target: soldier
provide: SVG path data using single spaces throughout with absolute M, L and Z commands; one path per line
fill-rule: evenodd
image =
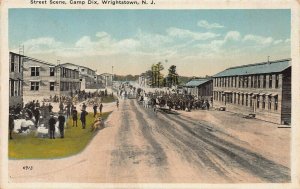
M 101 115 L 102 113 L 103 106 L 102 102 L 99 106 L 99 109 Z
M 86 107 L 87 107 L 85 103 L 83 103 L 82 108 L 82 110 L 86 111 Z
M 119 100 L 117 99 L 116 103 L 118 110 L 119 108 Z
M 62 138 L 64 138 L 64 131 L 65 117 L 63 114 L 63 112 L 59 112 L 58 120 L 59 122 L 59 129 L 61 137 Z
M 86 116 L 88 113 L 84 110 L 82 110 L 80 117 L 80 118 L 82 125 L 82 129 L 85 129 L 86 125 Z
M 72 112 L 73 126 L 74 128 L 74 122 L 76 122 L 76 128 L 77 126 L 78 112 L 77 113 L 76 107 L 74 107 Z
M 53 115 L 54 114 L 50 114 L 49 125 L 49 131 L 50 139 L 55 139 L 55 127 L 56 121 Z
M 9 139 L 14 139 L 12 138 L 12 134 L 14 127 L 14 115 L 13 114 L 9 114 Z
M 39 123 L 40 113 L 40 111 L 38 107 L 36 107 L 33 113 L 35 118 L 35 127 L 37 128 Z
M 97 112 L 97 105 L 95 103 L 93 107 L 94 113 L 94 118 L 96 116 Z

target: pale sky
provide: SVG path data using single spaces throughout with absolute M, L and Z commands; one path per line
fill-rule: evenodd
M 21 43 L 25 48 L 25 55 L 54 63 L 59 59 L 61 63 L 69 62 L 90 67 L 100 73 L 106 72 L 111 73 L 114 65 L 114 74 L 139 74 L 149 69 L 152 64 L 162 62 L 166 71 L 169 66 L 176 65 L 179 75 L 192 76 L 199 76 L 212 75 L 229 67 L 246 64 L 266 61 L 268 56 L 273 60 L 291 57 L 290 41 L 291 25 L 290 10 L 263 9 L 257 10 L 171 10 L 75 10 L 43 9 L 9 9 L 9 47 L 11 51 L 17 52 Z

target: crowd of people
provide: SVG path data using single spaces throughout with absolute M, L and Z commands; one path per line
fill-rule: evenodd
M 77 128 L 78 124 L 78 117 L 81 122 L 82 129 L 86 129 L 86 117 L 88 113 L 86 109 L 88 104 L 82 102 L 81 108 L 81 112 L 79 113 L 76 108 L 77 101 L 73 97 L 90 102 L 93 102 L 93 109 L 94 117 L 96 117 L 99 108 L 100 116 L 103 111 L 102 97 L 107 96 L 107 90 L 104 91 L 94 92 L 76 91 L 74 97 L 69 96 L 62 96 L 58 98 L 56 95 L 53 98 L 51 95 L 49 101 L 44 101 L 41 103 L 37 100 L 33 100 L 29 102 L 24 105 L 20 104 L 14 105 L 9 107 L 9 138 L 12 139 L 12 133 L 14 129 L 14 121 L 17 119 L 21 119 L 30 120 L 33 122 L 36 129 L 40 126 L 45 127 L 49 132 L 48 134 L 50 139 L 55 139 L 55 126 L 58 121 L 58 127 L 60 132 L 61 138 L 64 138 L 64 126 L 67 118 L 71 117 L 73 122 L 72 126 Z M 53 112 L 53 106 L 51 102 L 58 103 L 59 111 L 57 112 Z M 19 134 L 23 132 L 24 128 L 22 127 L 18 130 Z
M 209 110 L 210 107 L 212 102 L 211 99 L 197 98 L 196 98 L 192 95 L 173 93 L 168 92 L 164 91 L 146 92 L 142 90 L 138 93 L 138 99 L 139 101 L 143 101 L 146 107 L 152 106 L 151 107 L 157 106 L 162 107 L 166 107 L 170 109 L 188 111 L 200 109 L 203 110 Z

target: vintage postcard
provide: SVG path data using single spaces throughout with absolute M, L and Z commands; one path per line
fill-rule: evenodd
M 231 188 L 299 188 L 299 119 L 300 107 L 299 24 L 300 6 L 298 1 L 217 1 L 127 0 L 14 0 L 1 2 L 1 184 L 0 188 Z

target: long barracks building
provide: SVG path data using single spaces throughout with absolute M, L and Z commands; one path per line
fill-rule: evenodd
M 213 98 L 214 102 L 213 104 L 215 108 L 223 107 L 227 111 L 245 114 L 253 114 L 257 118 L 263 120 L 280 124 L 290 124 L 291 120 L 291 59 L 286 59 L 282 60 L 272 61 L 229 68 L 213 76 Z
M 23 74 L 24 79 L 23 86 L 23 94 L 25 100 L 32 100 L 37 99 L 41 100 L 44 98 L 48 98 L 51 96 L 68 96 L 75 92 L 75 91 L 80 89 L 79 74 L 78 69 L 74 70 L 58 65 L 58 66 L 47 62 L 29 57 L 25 56 L 24 58 L 23 67 L 24 65 Z

